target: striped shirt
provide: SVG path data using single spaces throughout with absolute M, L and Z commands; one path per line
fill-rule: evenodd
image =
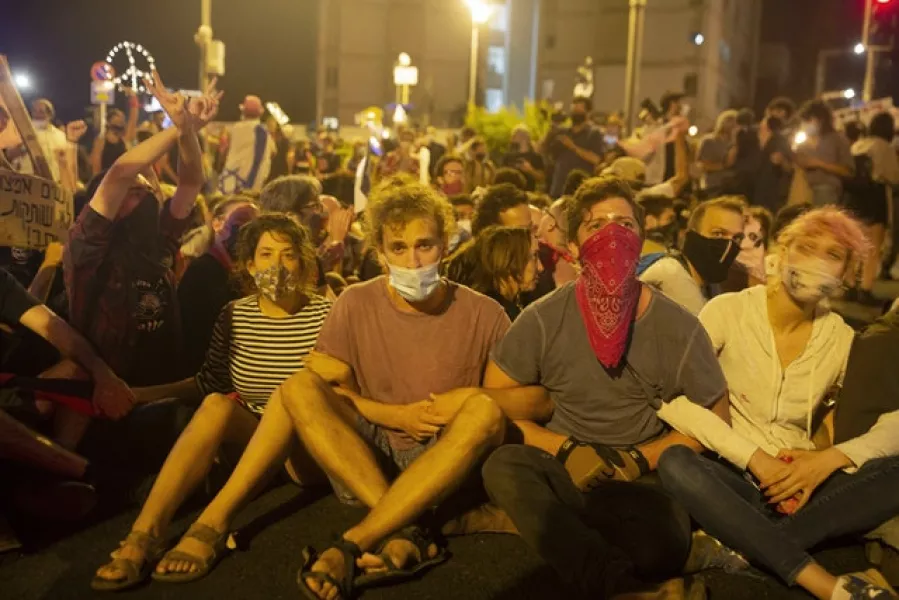
M 204 364 L 196 377 L 197 385 L 204 396 L 213 393 L 229 394 L 236 392 L 240 398 L 254 413 L 261 414 L 272 392 L 284 381 L 303 367 L 305 357 L 314 347 L 320 330 L 332 306 L 331 301 L 319 296 L 311 296 L 308 303 L 296 314 L 281 318 L 272 318 L 262 313 L 257 296 L 253 295 L 232 302 L 223 309 L 216 323 Z

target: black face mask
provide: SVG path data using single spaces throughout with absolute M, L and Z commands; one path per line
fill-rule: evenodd
M 480 162 L 484 161 L 485 160 L 487 156 L 485 152 L 479 152 L 474 155 L 476 160 Z
M 667 225 L 648 230 L 646 235 L 647 239 L 668 247 L 672 247 L 675 246 L 679 229 L 679 224 L 676 219 Z
M 572 113 L 570 118 L 574 126 L 578 126 L 586 122 L 588 116 L 584 113 Z
M 304 224 L 310 232 L 311 240 L 317 245 L 322 242 L 325 234 L 324 229 L 324 216 L 320 213 L 312 213 Z
M 156 255 L 159 248 L 159 201 L 151 194 L 145 194 L 131 213 L 121 221 L 121 233 L 129 247 L 141 254 L 151 257 Z
M 740 251 L 740 245 L 728 239 L 707 238 L 692 230 L 687 232 L 683 249 L 683 253 L 690 262 L 704 282 L 708 284 L 715 284 L 723 282 L 727 277 L 729 271 Z

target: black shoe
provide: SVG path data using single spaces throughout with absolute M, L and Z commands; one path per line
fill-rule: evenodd
M 843 296 L 842 300 L 846 302 L 857 302 L 858 298 L 858 288 L 848 288 L 845 292 Z

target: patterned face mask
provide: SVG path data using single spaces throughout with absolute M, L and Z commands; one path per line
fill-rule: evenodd
M 277 302 L 287 296 L 296 292 L 301 288 L 300 283 L 294 275 L 283 265 L 274 265 L 266 269 L 257 271 L 253 276 L 258 291 L 262 295 L 273 302 Z

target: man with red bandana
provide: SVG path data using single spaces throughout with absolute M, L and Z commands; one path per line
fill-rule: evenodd
M 577 278 L 523 312 L 494 351 L 485 376 L 485 388 L 543 385 L 553 401 L 554 411 L 548 423 L 516 422 L 525 442 L 497 449 L 483 467 L 485 486 L 493 502 L 506 512 L 523 539 L 557 571 L 561 578 L 584 596 L 641 598 L 643 592 L 659 594 L 658 582 L 678 576 L 684 568 L 691 544 L 690 519 L 652 480 L 659 455 L 676 443 L 701 450 L 697 441 L 670 430 L 657 416 L 658 407 L 681 394 L 727 419 L 726 383 L 707 334 L 695 317 L 635 277 L 643 236 L 643 214 L 626 182 L 614 177 L 600 177 L 586 181 L 565 207 L 569 248 L 582 267 Z M 662 586 L 666 591 L 682 584 L 674 580 Z

